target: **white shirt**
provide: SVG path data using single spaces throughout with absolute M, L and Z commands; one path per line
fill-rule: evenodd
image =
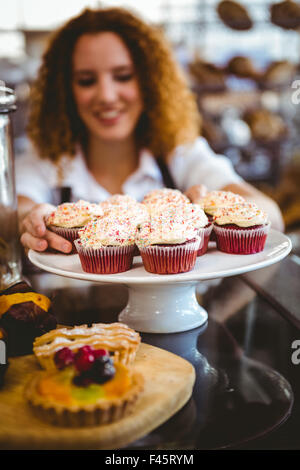
M 175 150 L 168 166 L 171 174 L 178 189 L 184 191 L 196 184 L 205 184 L 209 190 L 218 190 L 229 184 L 243 181 L 241 177 L 236 174 L 229 159 L 223 156 L 217 155 L 212 151 L 204 138 L 198 137 L 192 145 L 179 146 Z M 40 159 L 31 147 L 27 153 L 16 158 L 16 184 L 17 194 L 28 197 L 38 203 L 51 202 L 51 189 L 58 187 L 58 177 L 57 166 L 49 160 Z M 63 162 L 64 176 L 59 185 L 72 187 L 72 199 L 75 201 L 80 199 L 97 202 L 107 199 L 111 194 L 96 181 L 87 166 L 82 154 L 79 150 L 74 158 L 64 157 Z M 160 188 L 164 186 L 162 175 L 154 157 L 148 150 L 141 150 L 139 165 L 135 172 L 128 177 L 122 187 L 123 193 L 131 196 L 141 201 L 145 194 L 151 190 Z

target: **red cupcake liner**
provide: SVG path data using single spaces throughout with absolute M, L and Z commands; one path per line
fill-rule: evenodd
M 136 245 L 134 245 L 134 256 L 140 256 L 140 252 L 138 246 Z
M 96 274 L 113 274 L 123 272 L 129 270 L 132 266 L 135 245 L 125 246 L 109 246 L 97 248 L 83 247 L 79 238 L 74 242 L 78 252 L 82 268 L 86 272 Z
M 268 233 L 270 228 L 270 222 L 269 224 L 243 228 L 232 225 L 224 227 L 214 224 L 214 230 L 216 237 L 217 248 L 221 251 L 233 254 L 254 254 L 263 251 Z
M 211 214 L 205 213 L 208 219 L 209 223 L 213 224 L 214 220 L 214 216 Z M 216 241 L 216 237 L 214 231 L 212 231 L 210 235 L 210 241 Z
M 210 239 L 213 227 L 213 225 L 214 224 L 210 223 L 208 225 L 203 228 L 202 227 L 199 231 L 199 233 L 200 235 L 203 231 L 203 243 L 202 248 L 200 243 L 200 248 L 198 249 L 197 256 L 201 256 L 206 253 L 208 248 L 208 244 Z
M 152 273 L 159 274 L 176 274 L 186 272 L 192 270 L 195 264 L 199 247 L 202 242 L 203 244 L 203 237 L 200 236 L 183 244 L 171 245 L 155 245 L 142 248 L 140 246 L 140 252 L 143 262 L 145 270 Z
M 79 230 L 83 227 L 73 228 L 68 228 L 53 226 L 55 225 L 51 225 L 47 227 L 50 231 L 51 231 L 61 236 L 66 239 L 72 243 L 72 251 L 67 254 L 72 254 L 77 253 L 77 251 L 74 242 L 79 236 Z

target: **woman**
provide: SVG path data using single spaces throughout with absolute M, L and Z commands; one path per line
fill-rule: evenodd
M 148 191 L 164 186 L 175 187 L 186 192 L 193 201 L 206 186 L 209 190 L 218 189 L 231 190 L 253 200 L 268 212 L 274 228 L 283 229 L 280 211 L 274 202 L 246 183 L 235 173 L 229 161 L 224 157 L 214 155 L 203 138 L 199 137 L 200 121 L 195 100 L 161 33 L 124 9 L 112 8 L 94 11 L 88 9 L 68 23 L 55 33 L 45 54 L 33 92 L 28 132 L 35 149 L 17 161 L 17 188 L 19 199 L 21 242 L 27 248 L 42 251 L 50 247 L 65 252 L 72 250 L 70 243 L 46 229 L 44 218 L 53 207 L 49 203 L 51 199 L 51 189 L 60 186 L 71 187 L 74 199 L 84 199 L 95 202 L 102 200 L 115 193 L 126 193 L 141 200 Z

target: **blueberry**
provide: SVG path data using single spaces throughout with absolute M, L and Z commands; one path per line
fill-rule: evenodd
M 105 357 L 104 356 L 97 358 L 94 363 L 90 372 L 94 382 L 99 383 L 97 384 L 102 384 L 113 378 L 116 372 L 113 362 L 109 356 Z

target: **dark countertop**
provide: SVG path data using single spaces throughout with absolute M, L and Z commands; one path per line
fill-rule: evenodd
M 209 318 L 207 324 L 202 327 L 182 333 L 168 334 L 142 334 L 142 341 L 172 351 L 193 363 L 197 376 L 192 398 L 175 416 L 147 436 L 131 444 L 129 449 L 211 449 L 226 448 L 259 449 L 300 449 L 300 382 L 299 378 L 300 366 L 292 363 L 292 342 L 300 339 L 300 260 L 299 255 L 300 235 L 294 234 L 294 248 L 290 255 L 280 263 L 246 275 L 200 283 L 198 291 L 199 302 L 208 310 Z M 62 278 L 52 274 L 37 272 L 26 274 L 34 289 L 51 297 L 58 322 L 65 325 L 85 323 L 116 321 L 119 313 L 128 301 L 126 287 L 94 284 L 89 282 Z

